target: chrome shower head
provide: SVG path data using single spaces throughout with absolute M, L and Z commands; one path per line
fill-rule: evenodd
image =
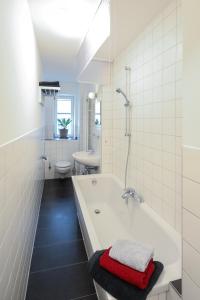
M 122 94 L 124 97 L 126 101 L 125 106 L 129 106 L 130 104 L 130 102 L 127 97 L 125 93 L 119 88 L 118 89 L 117 87 L 116 92 Z
M 121 89 L 119 88 L 117 88 L 116 91 L 117 93 L 121 93 Z

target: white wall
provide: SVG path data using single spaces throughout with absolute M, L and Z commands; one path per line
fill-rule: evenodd
M 183 300 L 189 300 L 187 299 L 200 300 L 200 246 L 199 240 L 200 223 L 200 204 L 199 200 L 200 190 L 200 137 L 199 133 L 200 123 L 200 90 L 199 86 L 200 70 L 200 33 L 199 29 L 200 25 L 200 20 L 199 16 L 200 4 L 199 0 L 183 0 L 183 13 L 184 35 L 184 94 L 184 105 L 183 140 L 184 144 L 183 153 L 183 233 Z
M 0 298 L 4 300 L 20 300 L 24 299 L 25 295 L 31 256 L 41 197 L 43 187 L 44 169 L 44 165 L 40 158 L 43 151 L 43 143 L 41 142 L 42 132 L 42 111 L 41 107 L 38 103 L 38 88 L 40 65 L 36 43 L 28 6 L 26 0 L 0 0 L 0 35 L 1 39 L 0 48 L 0 159 L 0 271 Z
M 0 4 L 0 34 L 1 38 L 0 49 L 0 108 L 0 128 L 1 132 L 0 137 L 0 144 L 4 143 L 25 133 L 35 128 L 40 127 L 41 121 L 41 108 L 38 104 L 38 75 L 40 67 L 38 53 L 28 6 L 26 1 L 14 0 L 2 0 Z
M 87 67 L 81 74 L 79 77 L 79 81 L 83 82 L 97 83 L 100 85 L 110 84 L 110 64 L 108 61 L 104 61 L 93 59 Z
M 80 76 L 83 71 L 84 71 L 95 55 L 99 49 L 108 37 L 110 34 L 110 4 L 108 0 L 102 0 L 98 8 L 86 35 L 82 43 L 78 53 L 77 56 L 77 75 Z
M 182 35 L 181 12 L 181 1 L 173 0 L 171 4 L 162 11 L 146 28 L 114 62 L 113 67 L 113 92 L 117 87 L 127 92 L 132 104 L 132 137 L 131 148 L 128 172 L 128 185 L 135 187 L 138 192 L 150 206 L 170 224 L 180 232 L 181 230 L 181 171 L 182 119 L 182 112 L 181 108 L 182 100 Z M 102 139 L 103 143 L 103 148 L 107 141 L 112 149 L 112 172 L 124 181 L 124 176 L 125 162 L 127 150 L 127 137 L 124 136 L 125 128 L 125 117 L 124 100 L 122 96 L 114 92 L 113 97 L 112 110 L 109 103 L 106 108 L 104 104 L 103 116 L 104 120 L 103 129 L 107 126 L 107 132 Z M 126 75 L 124 67 L 127 65 L 131 67 L 130 79 L 126 87 Z M 110 152 L 102 150 L 102 153 L 106 153 L 107 158 L 111 156 Z M 108 160 L 105 167 L 108 171 L 108 164 Z M 104 161 L 102 161 L 102 169 L 104 169 Z M 109 119 L 113 119 L 111 125 Z

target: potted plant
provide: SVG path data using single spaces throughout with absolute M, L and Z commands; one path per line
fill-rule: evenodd
M 71 119 L 67 119 L 63 118 L 64 119 L 58 119 L 58 122 L 59 126 L 63 127 L 59 129 L 60 134 L 60 138 L 67 138 L 68 136 L 68 128 L 67 130 L 68 125 L 73 121 Z

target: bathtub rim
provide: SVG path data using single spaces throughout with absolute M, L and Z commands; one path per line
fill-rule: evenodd
M 147 204 L 145 203 L 140 204 L 144 210 L 153 220 L 159 226 L 160 226 L 174 243 L 177 249 L 178 253 L 178 258 L 173 264 L 167 265 L 164 271 L 164 275 L 161 278 L 158 286 L 156 283 L 156 289 L 153 289 L 149 295 L 150 296 L 156 295 L 160 293 L 167 292 L 168 290 L 169 282 L 173 280 L 181 278 L 181 273 L 182 255 L 181 246 L 182 244 L 181 239 L 181 235 L 169 224 L 160 216 Z M 96 250 L 102 249 L 101 244 L 96 233 L 92 220 L 88 211 L 86 203 L 79 184 L 79 181 L 87 180 L 88 179 L 109 178 L 113 179 L 120 187 L 120 188 L 124 189 L 123 184 L 115 175 L 111 174 L 94 174 L 90 175 L 82 175 L 72 176 L 72 179 L 75 191 L 83 217 L 84 221 L 90 240 L 91 245 L 93 252 L 98 251 Z

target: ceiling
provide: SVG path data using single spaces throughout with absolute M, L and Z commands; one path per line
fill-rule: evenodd
M 101 1 L 102 0 L 28 0 L 31 8 L 31 12 L 43 66 L 43 80 L 48 80 L 71 81 L 76 81 L 77 77 L 76 71 L 76 58 L 83 40 Z M 111 61 L 125 48 L 129 45 L 129 44 L 145 27 L 167 4 L 176 0 L 111 0 L 111 35 L 97 53 L 95 59 Z
M 76 57 L 82 42 L 88 30 L 94 16 L 100 3 L 100 0 L 28 0 L 34 25 L 43 67 L 43 80 L 75 81 L 76 77 L 75 71 Z

